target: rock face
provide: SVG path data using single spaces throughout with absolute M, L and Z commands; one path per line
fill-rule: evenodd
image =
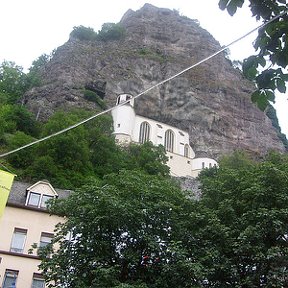
M 121 40 L 107 41 L 81 41 L 73 38 L 57 49 L 52 59 L 43 70 L 42 75 L 45 80 L 41 87 L 35 88 L 26 94 L 24 103 L 42 119 L 49 117 L 54 111 L 60 108 L 82 107 L 89 109 L 97 109 L 97 104 L 85 100 L 82 90 L 88 87 L 96 87 L 110 108 L 114 105 L 117 95 L 121 93 L 137 94 L 170 77 L 210 55 L 220 49 L 219 43 L 205 30 L 200 27 L 197 22 L 168 9 L 157 8 L 149 4 L 145 4 L 139 11 L 128 10 L 119 23 L 125 28 L 125 38 Z M 240 71 L 234 68 L 231 63 L 223 53 L 169 81 L 151 90 L 136 100 L 136 113 L 180 128 L 189 132 L 191 144 L 195 151 L 197 156 L 217 157 L 237 149 L 243 149 L 256 155 L 261 155 L 271 149 L 279 150 L 283 152 L 285 149 L 268 117 L 251 103 L 250 94 L 254 88 L 252 83 L 244 79 Z

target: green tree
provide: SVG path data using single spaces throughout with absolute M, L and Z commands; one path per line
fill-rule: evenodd
M 96 39 L 97 34 L 94 30 L 94 29 L 90 27 L 86 27 L 81 25 L 79 26 L 75 26 L 70 34 L 71 39 L 72 38 L 75 38 L 81 40 L 92 41 Z
M 38 86 L 40 85 L 42 80 L 41 75 L 41 71 L 43 71 L 44 70 L 46 65 L 48 64 L 51 59 L 53 55 L 53 51 L 50 55 L 44 54 L 40 55 L 37 59 L 33 61 L 31 67 L 29 68 L 29 72 L 27 75 L 27 80 L 29 88 L 33 87 Z
M 25 91 L 27 91 L 27 86 L 26 75 L 23 71 L 23 68 L 17 65 L 13 62 L 4 61 L 1 65 L 0 68 L 0 103 L 8 103 L 13 104 L 22 96 Z
M 202 198 L 199 203 L 202 219 L 205 212 L 211 224 L 198 226 L 194 234 L 202 237 L 202 241 L 198 244 L 202 253 L 199 259 L 204 266 L 209 268 L 207 275 L 207 287 L 288 287 L 288 273 L 287 269 L 288 263 L 287 255 L 288 251 L 288 176 L 288 157 L 275 154 L 271 154 L 265 162 L 257 163 L 241 159 L 239 166 L 231 161 L 226 161 L 219 169 L 215 169 L 202 173 L 201 177 L 202 187 Z M 211 255 L 205 253 L 213 247 Z M 202 260 L 207 259 L 208 263 Z M 239 154 L 234 160 L 239 158 Z
M 146 142 L 141 145 L 132 143 L 128 148 L 128 150 L 130 157 L 130 164 L 133 169 L 138 169 L 142 170 L 151 175 L 157 175 L 168 176 L 170 168 L 166 165 L 168 158 L 166 155 L 165 149 L 162 145 L 158 146 L 154 146 L 151 142 Z
M 56 253 L 50 258 L 45 257 L 46 253 L 50 253 L 51 246 L 46 248 L 41 254 L 42 262 L 40 266 L 43 270 L 46 279 L 55 283 L 52 287 L 59 285 L 67 287 L 120 287 L 176 287 L 191 287 L 195 266 L 190 264 L 178 236 L 190 202 L 186 199 L 184 194 L 170 180 L 153 176 L 137 171 L 127 171 L 123 170 L 118 173 L 105 176 L 103 182 L 91 182 L 76 191 L 68 199 L 54 202 L 51 207 L 51 212 L 68 217 L 66 222 L 58 225 L 56 235 L 53 242 L 59 245 Z M 70 236 L 68 241 L 66 235 Z
M 47 280 L 55 282 L 54 288 L 59 284 L 68 287 L 141 287 L 150 288 L 191 287 L 239 287 L 288 287 L 288 237 L 288 157 L 274 153 L 269 154 L 266 160 L 259 164 L 238 153 L 230 158 L 227 157 L 220 162 L 220 166 L 205 170 L 200 174 L 202 197 L 199 201 L 192 200 L 188 193 L 179 190 L 171 180 L 157 176 L 152 176 L 139 171 L 125 170 L 105 176 L 103 180 L 91 181 L 74 193 L 67 199 L 51 203 L 51 212 L 68 217 L 66 222 L 58 225 L 57 232 L 52 244 L 39 253 L 42 260 L 41 267 Z M 46 256 L 57 242 L 57 252 L 50 258 Z M 67 241 L 67 233 L 71 237 Z
M 8 160 L 11 165 L 15 168 L 25 169 L 25 168 L 30 166 L 31 165 L 33 161 L 33 157 L 30 156 L 32 155 L 36 155 L 34 154 L 35 148 L 33 147 L 28 148 L 30 149 L 23 150 L 8 156 Z M 28 135 L 21 131 L 16 131 L 15 133 L 7 135 L 5 138 L 5 141 L 9 150 L 13 150 L 17 148 L 27 144 L 35 140 L 32 136 Z M 21 175 L 20 170 L 19 173 Z
M 105 23 L 102 25 L 102 29 L 99 31 L 98 32 L 97 39 L 102 40 L 100 41 L 118 40 L 122 39 L 125 35 L 125 30 L 120 24 L 110 23 Z
M 243 71 L 245 76 L 249 79 L 254 81 L 257 89 L 251 96 L 252 101 L 256 103 L 260 109 L 264 110 L 267 106 L 269 102 L 274 102 L 275 98 L 274 90 L 278 90 L 281 94 L 286 92 L 286 83 L 288 80 L 287 68 L 288 62 L 288 40 L 287 36 L 288 32 L 287 9 L 287 5 L 286 0 L 267 0 L 263 1 L 259 0 L 247 0 L 253 16 L 264 23 L 268 21 L 277 15 L 281 14 L 281 16 L 258 31 L 258 35 L 254 43 L 254 47 L 258 54 L 251 56 L 244 60 L 243 65 Z M 244 0 L 219 0 L 219 6 L 222 10 L 226 9 L 230 15 L 234 15 L 239 7 L 240 9 L 244 3 Z
M 59 172 L 56 183 L 51 182 L 59 187 L 63 187 L 70 188 L 81 185 L 84 181 L 84 177 L 90 175 L 92 172 L 92 168 L 90 160 L 90 153 L 88 137 L 88 132 L 85 126 L 82 125 L 68 132 L 41 143 L 37 146 L 35 161 L 35 166 L 34 164 L 27 170 L 34 175 L 37 175 L 39 164 L 37 164 L 37 157 L 50 156 L 49 161 L 50 163 L 53 158 L 53 162 L 57 168 L 52 170 Z M 76 110 L 68 113 L 61 111 L 55 113 L 42 128 L 42 133 L 41 137 L 47 136 L 59 131 L 72 125 L 87 117 L 89 113 L 80 110 Z

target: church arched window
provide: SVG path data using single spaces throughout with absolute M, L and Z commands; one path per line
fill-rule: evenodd
M 173 131 L 169 129 L 165 133 L 165 137 L 164 146 L 166 150 L 166 151 L 171 152 L 173 152 L 174 148 L 174 135 Z
M 150 126 L 147 121 L 143 122 L 142 122 L 140 126 L 139 141 L 139 143 L 144 144 L 142 143 L 146 142 L 150 140 Z
M 189 157 L 189 145 L 187 144 L 185 144 L 184 149 L 184 157 Z

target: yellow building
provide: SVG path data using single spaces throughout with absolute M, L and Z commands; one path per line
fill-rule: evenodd
M 42 247 L 48 244 L 53 236 L 54 229 L 56 224 L 64 220 L 56 215 L 51 216 L 47 211 L 46 206 L 46 201 L 56 197 L 63 198 L 67 197 L 72 192 L 67 190 L 54 189 L 47 180 L 37 182 L 33 185 L 26 183 L 14 181 L 4 213 L 0 220 L 0 288 L 10 288 L 14 287 L 21 288 L 43 288 L 45 285 L 41 272 L 38 268 L 40 261 L 37 255 L 37 249 L 34 249 L 33 253 L 29 252 L 33 244 L 36 243 L 38 247 Z

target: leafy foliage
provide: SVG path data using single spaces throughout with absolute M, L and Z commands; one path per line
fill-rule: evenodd
M 91 90 L 87 89 L 85 89 L 83 95 L 84 93 L 84 98 L 87 100 L 98 104 L 101 109 L 105 109 L 106 107 L 105 103 L 97 93 Z
M 4 61 L 1 65 L 0 68 L 0 103 L 6 103 L 13 104 L 22 96 L 25 91 L 27 91 L 28 87 L 26 79 L 26 75 L 23 71 L 23 68 L 17 65 L 13 62 Z
M 220 162 L 220 167 L 206 170 L 200 175 L 202 194 L 202 198 L 198 201 L 193 200 L 168 179 L 133 170 L 125 170 L 105 176 L 102 181 L 91 181 L 71 195 L 68 199 L 50 203 L 51 212 L 68 217 L 66 222 L 58 225 L 56 235 L 50 246 L 40 255 L 42 260 L 41 267 L 47 280 L 52 281 L 51 286 L 63 285 L 67 287 L 143 287 L 148 288 L 191 287 L 286 287 L 288 283 L 287 265 L 288 241 L 287 237 L 288 217 L 288 157 L 274 153 L 268 155 L 265 161 L 258 163 L 250 160 L 240 153 L 227 157 Z M 58 250 L 49 259 L 45 256 L 54 250 Z
M 277 131 L 278 136 L 284 145 L 287 151 L 288 151 L 288 141 L 285 134 L 281 133 L 281 128 L 280 128 L 277 116 L 276 111 L 272 105 L 270 104 L 269 104 L 266 110 L 266 114 L 271 120 L 273 127 L 275 127 Z
M 71 195 L 69 199 L 55 203 L 52 207 L 52 211 L 68 216 L 68 221 L 57 226 L 57 234 L 53 242 L 59 242 L 60 246 L 58 253 L 53 255 L 50 259 L 42 255 L 43 260 L 41 266 L 48 280 L 56 280 L 56 284 L 64 284 L 70 287 L 173 287 L 173 276 L 177 277 L 178 284 L 182 287 L 191 287 L 184 283 L 187 278 L 182 273 L 186 268 L 186 262 L 182 255 L 180 242 L 175 241 L 181 228 L 179 224 L 184 217 L 185 205 L 187 201 L 181 191 L 168 180 L 134 171 L 122 171 L 116 174 L 106 175 L 102 183 L 96 182 L 89 183 Z M 70 241 L 65 240 L 65 236 L 70 232 Z
M 42 80 L 41 76 L 41 72 L 49 62 L 52 58 L 54 51 L 49 55 L 45 54 L 43 54 L 37 58 L 37 59 L 32 62 L 32 66 L 29 68 L 29 72 L 27 75 L 27 81 L 29 82 L 29 86 L 31 87 L 35 87 L 40 85 Z
M 80 40 L 93 41 L 96 39 L 97 34 L 94 30 L 93 28 L 87 27 L 81 25 L 79 26 L 75 26 L 70 34 L 70 37 L 75 38 Z
M 254 47 L 258 54 L 248 57 L 243 64 L 243 71 L 245 76 L 249 79 L 255 82 L 257 89 L 252 95 L 252 101 L 256 103 L 261 110 L 264 110 L 267 106 L 269 102 L 274 102 L 275 96 L 273 92 L 277 90 L 281 93 L 286 93 L 286 83 L 288 80 L 288 75 L 286 70 L 288 63 L 288 38 L 287 40 L 288 29 L 287 12 L 287 5 L 285 0 L 269 0 L 265 1 L 255 0 L 249 0 L 250 4 L 249 6 L 253 15 L 257 20 L 261 19 L 264 23 L 276 16 L 281 14 L 281 16 L 258 31 L 258 35 L 254 44 Z M 237 9 L 242 7 L 244 0 L 219 0 L 219 6 L 222 10 L 226 9 L 230 15 L 234 15 L 236 13 Z
M 122 39 L 125 35 L 125 31 L 123 27 L 119 24 L 111 23 L 105 23 L 102 25 L 102 29 L 99 31 L 98 32 L 97 39 L 102 40 L 100 41 L 118 40 Z
M 202 175 L 202 187 L 203 197 L 200 204 L 212 214 L 215 220 L 222 225 L 222 241 L 215 246 L 215 250 L 221 255 L 221 260 L 216 258 L 212 260 L 214 268 L 224 266 L 221 275 L 212 273 L 210 277 L 221 281 L 218 287 L 287 287 L 288 276 L 286 267 L 288 263 L 285 259 L 288 247 L 287 231 L 288 215 L 287 206 L 288 202 L 287 177 L 288 160 L 286 156 L 272 154 L 262 163 L 251 163 L 243 165 L 247 160 L 243 160 L 241 165 L 236 168 L 234 165 L 220 166 L 213 175 Z M 208 239 L 216 243 L 212 237 L 208 234 Z M 202 230 L 207 228 L 199 228 Z M 210 282 L 212 288 L 212 281 Z
M 70 37 L 78 39 L 82 41 L 93 41 L 98 40 L 103 41 L 118 40 L 122 39 L 125 35 L 125 30 L 120 24 L 110 23 L 105 23 L 102 25 L 102 29 L 98 31 L 98 33 L 94 31 L 94 29 L 89 27 L 79 26 L 73 27 L 73 29 L 71 33 L 70 32 Z
M 112 116 L 104 115 L 63 134 L 59 135 L 37 145 L 16 153 L 7 159 L 10 165 L 12 165 L 18 177 L 28 181 L 35 181 L 41 179 L 48 179 L 54 185 L 60 188 L 67 188 L 72 189 L 80 186 L 85 183 L 85 179 L 91 177 L 102 178 L 107 174 L 116 172 L 122 169 L 132 170 L 136 169 L 144 171 L 152 175 L 160 175 L 167 176 L 169 173 L 169 168 L 165 165 L 167 161 L 163 147 L 155 147 L 150 143 L 140 146 L 133 145 L 121 148 L 116 144 L 112 135 Z M 50 135 L 76 123 L 91 116 L 91 112 L 76 109 L 69 112 L 59 111 L 54 114 L 47 122 L 41 125 L 34 120 L 32 115 L 19 105 L 2 105 L 0 109 L 0 140 L 4 144 L 2 148 L 8 150 L 12 150 L 35 140 L 35 137 L 43 137 Z

